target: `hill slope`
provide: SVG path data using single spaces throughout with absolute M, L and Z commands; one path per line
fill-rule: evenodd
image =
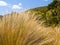
M 29 11 L 31 11 L 31 13 L 36 13 L 34 14 L 38 16 L 38 20 L 43 21 L 43 23 L 47 25 L 48 26 L 52 26 L 50 25 L 55 26 L 59 24 L 60 24 L 60 1 L 54 0 L 52 3 L 47 6 L 43 7 L 39 7 L 28 10 Z

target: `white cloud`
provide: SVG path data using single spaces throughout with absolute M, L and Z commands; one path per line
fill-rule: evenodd
M 45 0 L 43 1 L 47 1 L 49 0 Z
M 0 6 L 7 6 L 8 4 L 8 3 L 4 1 L 0 1 Z
M 18 5 L 13 5 L 12 9 L 21 9 L 22 7 Z
M 16 5 L 12 5 L 12 9 L 22 9 L 22 4 L 20 3 Z
M 22 3 L 17 4 L 21 6 L 22 6 Z

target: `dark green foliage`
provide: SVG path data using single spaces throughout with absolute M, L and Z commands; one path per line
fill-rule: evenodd
M 38 20 L 41 22 L 42 20 L 43 22 L 46 26 L 58 26 L 56 25 L 60 24 L 60 1 L 58 0 L 53 0 L 53 2 L 51 2 L 48 6 L 35 8 L 33 9 L 31 9 L 29 10 L 33 12 L 31 13 L 36 13 L 34 14 L 38 16 L 37 19 Z
M 57 8 L 58 2 L 59 1 L 55 0 L 50 4 L 48 6 L 48 10 L 52 9 Z

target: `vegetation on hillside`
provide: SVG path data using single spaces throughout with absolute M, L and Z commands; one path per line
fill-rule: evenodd
M 60 24 L 60 1 L 58 0 L 53 0 L 53 2 L 51 2 L 48 6 L 35 8 L 34 9 L 30 9 L 31 12 L 36 14 L 39 18 L 37 18 L 41 21 L 43 21 L 43 23 L 47 26 L 58 26 L 56 25 Z

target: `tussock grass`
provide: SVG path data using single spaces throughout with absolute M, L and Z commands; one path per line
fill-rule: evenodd
M 59 41 L 60 43 L 59 38 L 60 36 L 59 35 L 60 31 L 59 33 L 60 28 L 59 30 L 56 26 L 56 29 L 51 27 L 45 28 L 47 27 L 42 26 L 42 24 L 38 24 L 37 21 L 36 19 L 35 21 L 36 17 L 35 18 L 33 13 L 31 16 L 30 12 L 25 13 L 27 12 L 23 12 L 21 13 L 14 13 L 3 16 L 3 18 L 1 22 L 0 23 L 0 45 L 59 45 Z M 57 30 L 58 30 L 58 31 L 57 32 Z

